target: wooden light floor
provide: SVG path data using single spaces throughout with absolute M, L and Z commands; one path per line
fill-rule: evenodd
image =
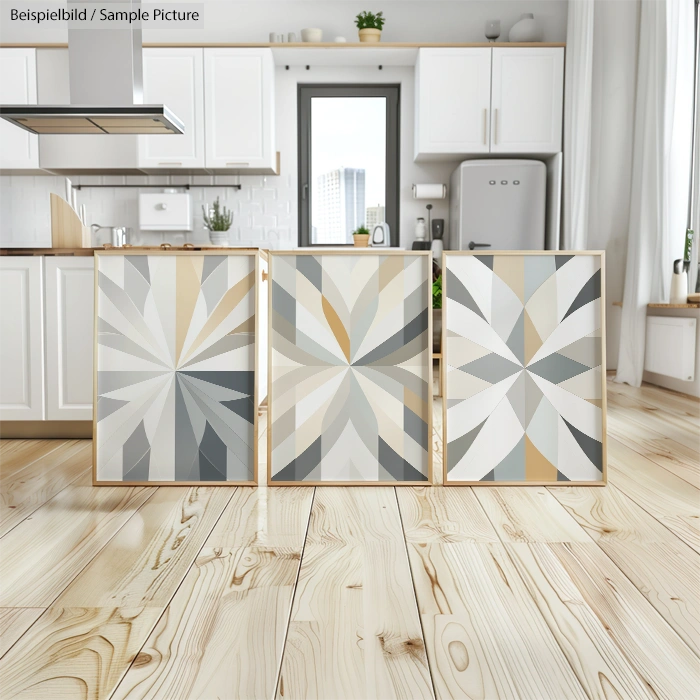
M 54 700 L 141 699 L 183 700 L 389 698 L 693 700 L 700 689 L 700 403 L 654 387 L 633 388 L 609 383 L 609 485 L 605 487 L 266 488 L 90 487 L 90 441 L 2 441 L 0 448 L 0 697 Z M 441 429 L 439 399 L 434 429 Z

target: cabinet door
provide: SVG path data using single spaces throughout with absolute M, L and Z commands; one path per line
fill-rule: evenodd
M 492 110 L 491 153 L 556 153 L 561 151 L 563 108 L 563 48 L 493 48 L 492 86 Z
M 2 48 L 0 52 L 0 104 L 37 104 L 36 49 L 24 49 Z M 39 169 L 38 150 L 38 136 L 30 133 L 21 128 L 2 120 L 0 124 L 0 168 L 8 170 L 35 170 Z
M 143 57 L 144 104 L 165 104 L 185 124 L 185 133 L 181 135 L 139 136 L 139 166 L 143 168 L 168 169 L 204 168 L 205 163 L 204 150 L 203 55 L 201 48 L 172 48 L 168 49 L 144 49 Z
M 275 168 L 276 156 L 274 143 L 274 65 L 271 51 L 267 49 L 213 49 L 204 49 L 205 73 L 205 119 L 206 167 L 210 169 L 232 169 Z
M 78 257 L 59 256 L 45 258 L 46 349 L 47 420 L 92 420 L 93 392 L 94 263 L 93 257 Z
M 0 258 L 0 297 L 3 301 L 0 316 L 0 420 L 42 420 L 44 416 L 44 364 L 42 256 L 19 256 Z
M 489 149 L 489 123 L 491 68 L 491 48 L 480 48 L 430 49 L 420 49 L 416 70 L 416 95 L 415 158 L 445 155 L 453 156 L 468 154 L 487 153 Z

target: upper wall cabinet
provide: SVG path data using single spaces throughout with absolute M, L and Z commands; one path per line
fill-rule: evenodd
M 206 168 L 212 172 L 222 171 L 269 168 L 275 169 L 276 163 L 274 124 L 274 62 L 270 49 L 248 49 L 213 48 L 204 50 L 205 81 Z
M 139 136 L 139 167 L 145 170 L 176 169 L 203 169 L 205 164 L 203 49 L 199 48 L 166 48 L 160 49 L 145 49 L 143 53 L 144 104 L 164 104 L 182 120 L 185 126 L 185 133 L 181 135 Z
M 561 151 L 562 133 L 564 48 L 494 48 L 492 63 L 492 126 L 491 153 L 556 153 Z
M 489 118 L 491 83 L 491 48 L 439 49 L 420 49 L 416 70 L 416 106 L 415 151 L 417 157 L 430 156 L 438 158 L 442 155 L 453 157 L 455 153 L 489 153 Z
M 0 52 L 0 104 L 37 104 L 36 49 L 27 49 L 3 48 Z M 0 169 L 10 171 L 39 170 L 38 137 L 3 120 L 0 123 Z
M 420 49 L 416 72 L 415 160 L 435 160 L 487 153 L 504 153 L 552 154 L 561 152 L 564 48 L 504 48 L 478 48 Z

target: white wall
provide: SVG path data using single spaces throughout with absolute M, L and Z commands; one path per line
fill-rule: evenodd
M 588 248 L 606 250 L 606 292 L 607 368 L 616 369 L 620 335 L 620 307 L 611 304 L 622 301 L 625 275 L 630 207 L 630 192 L 632 172 L 632 147 L 636 85 L 638 14 L 638 2 L 607 1 L 596 3 L 595 11 L 592 108 L 593 116 L 593 128 L 591 136 L 591 171 Z
M 207 0 L 203 3 L 205 15 L 204 28 L 155 30 L 147 26 L 142 34 L 145 42 L 266 42 L 270 32 L 299 32 L 303 27 L 318 27 L 324 29 L 324 39 L 331 40 L 341 34 L 351 41 L 356 40 L 355 15 L 363 10 L 383 11 L 387 20 L 383 37 L 385 41 L 432 42 L 475 42 L 484 40 L 484 24 L 487 19 L 502 19 L 502 38 L 523 12 L 533 12 L 542 25 L 545 41 L 565 41 L 567 0 L 383 0 L 369 4 L 364 0 L 253 0 L 246 2 L 223 0 Z M 16 4 L 9 0 L 1 0 L 0 42 L 64 42 L 68 39 L 65 27 L 46 27 L 9 21 L 9 8 Z M 58 0 L 46 0 L 39 5 L 46 7 L 57 4 Z M 144 6 L 151 0 L 142 0 Z

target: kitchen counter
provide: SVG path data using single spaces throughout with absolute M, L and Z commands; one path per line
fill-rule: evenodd
M 123 250 L 125 254 L 132 250 L 173 251 L 187 251 L 196 252 L 204 250 L 218 250 L 224 252 L 234 250 L 238 251 L 253 250 L 259 250 L 264 254 L 268 253 L 266 249 L 255 247 L 230 247 L 196 246 L 187 247 L 173 246 L 165 248 L 160 246 L 132 246 L 120 248 L 106 248 L 102 247 L 90 248 L 0 248 L 0 256 L 93 256 L 95 251 L 114 250 Z

